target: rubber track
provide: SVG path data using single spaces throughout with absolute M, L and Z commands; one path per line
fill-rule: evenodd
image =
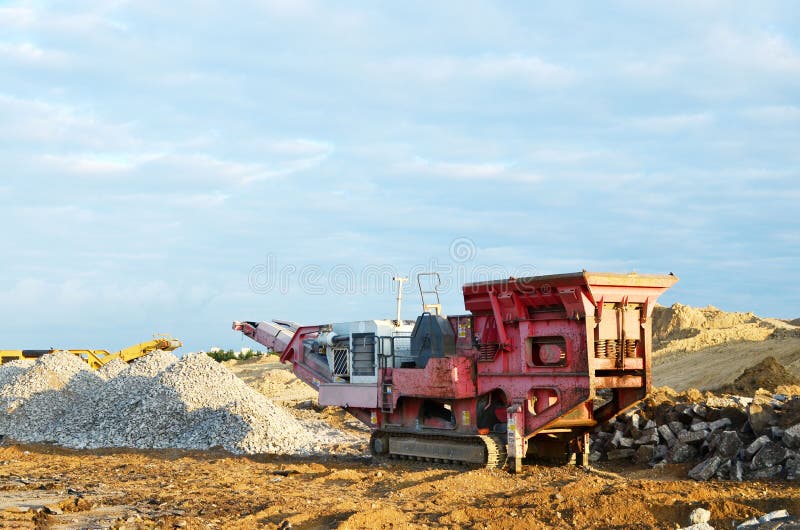
M 411 460 L 461 465 L 473 468 L 502 468 L 506 465 L 507 455 L 506 447 L 502 438 L 496 435 L 477 435 L 465 437 L 461 437 L 442 435 L 430 435 L 401 432 L 374 431 L 372 434 L 369 446 L 372 455 L 377 461 L 396 460 Z M 418 457 L 410 457 L 402 455 L 394 455 L 390 454 L 376 455 L 372 449 L 372 439 L 377 435 L 382 435 L 408 438 L 409 437 L 437 440 L 446 439 L 455 444 L 479 444 L 483 446 L 486 452 L 486 462 L 482 465 L 471 462 L 449 459 Z

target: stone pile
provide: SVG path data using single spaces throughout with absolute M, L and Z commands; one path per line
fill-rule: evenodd
M 782 478 L 796 481 L 800 475 L 800 396 L 792 397 L 760 390 L 753 397 L 701 395 L 695 391 L 695 395 L 678 395 L 661 388 L 659 398 L 646 401 L 640 406 L 620 416 L 615 420 L 598 428 L 592 435 L 590 460 L 631 460 L 642 465 L 659 466 L 669 463 L 695 463 L 688 474 L 692 479 L 704 481 L 712 478 L 738 481 Z
M 179 360 L 172 353 L 157 351 L 132 363 L 113 362 L 95 372 L 74 355 L 64 352 L 45 355 L 35 362 L 13 362 L 0 366 L 0 435 L 22 442 L 46 442 L 74 448 L 118 447 L 203 449 L 221 447 L 235 453 L 271 453 L 296 454 L 309 452 L 319 440 L 293 416 L 248 386 L 223 366 L 204 354 L 190 354 Z

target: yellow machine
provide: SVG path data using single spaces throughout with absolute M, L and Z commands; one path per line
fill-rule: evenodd
M 153 339 L 121 350 L 112 354 L 106 350 L 57 349 L 39 350 L 0 350 L 0 364 L 20 359 L 34 359 L 58 351 L 65 351 L 80 357 L 93 369 L 98 369 L 114 359 L 119 359 L 127 363 L 144 356 L 156 350 L 172 351 L 182 346 L 182 342 L 167 335 L 156 334 Z

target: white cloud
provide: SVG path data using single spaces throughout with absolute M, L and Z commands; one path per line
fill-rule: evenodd
M 669 55 L 668 56 L 652 57 L 625 61 L 619 66 L 619 70 L 624 76 L 645 81 L 658 81 L 670 77 L 680 67 L 685 63 L 685 59 L 677 56 Z
M 332 143 L 317 140 L 301 138 L 271 141 L 264 144 L 264 148 L 270 153 L 294 156 L 329 156 L 334 151 Z
M 122 23 L 104 16 L 105 11 L 113 10 L 119 2 L 99 2 L 94 11 L 88 11 L 77 13 L 61 13 L 52 8 L 40 8 L 13 6 L 0 7 L 0 26 L 29 30 L 39 30 L 46 31 L 51 34 L 58 33 L 64 33 L 81 35 L 102 29 L 111 29 L 117 31 L 124 31 L 128 28 Z
M 509 80 L 520 81 L 531 87 L 553 87 L 566 85 L 575 80 L 576 74 L 568 68 L 544 60 L 538 57 L 518 54 L 509 55 L 487 55 L 472 57 L 440 56 L 408 58 L 392 61 L 375 67 L 381 70 L 386 70 L 391 74 L 398 74 L 402 76 L 415 77 L 427 82 L 446 82 L 465 78 L 486 81 L 498 81 Z
M 707 112 L 702 113 L 692 113 L 642 117 L 631 119 L 629 122 L 633 127 L 647 132 L 660 133 L 672 133 L 690 129 L 696 129 L 704 127 L 713 122 L 713 115 Z
M 316 156 L 272 163 L 266 162 L 243 162 L 215 157 L 207 154 L 198 153 L 188 154 L 170 154 L 153 161 L 153 166 L 161 166 L 169 171 L 170 177 L 180 179 L 219 181 L 240 184 L 244 184 L 289 175 L 316 167 L 324 161 L 327 156 Z
M 571 148 L 551 147 L 553 148 L 537 148 L 527 153 L 526 158 L 533 161 L 537 162 L 557 164 L 578 164 L 592 160 L 616 158 L 616 155 L 604 150 L 587 150 Z
M 48 49 L 43 49 L 29 42 L 17 43 L 0 42 L 0 57 L 4 57 L 14 62 L 34 66 L 67 67 L 72 61 L 70 55 L 60 50 Z
M 72 105 L 18 97 L 8 94 L 0 93 L 0 119 L 3 123 L 0 133 L 0 139 L 59 145 L 81 146 L 85 149 L 89 149 L 129 147 L 139 143 L 132 133 L 132 125 L 127 123 L 115 123 L 96 117 L 91 109 Z
M 432 175 L 445 178 L 459 180 L 471 180 L 482 181 L 501 180 L 532 183 L 543 179 L 538 175 L 515 169 L 512 164 L 501 162 L 454 162 L 432 161 L 416 156 L 410 163 L 401 164 L 397 166 L 397 170 L 413 175 Z
M 27 27 L 34 23 L 36 19 L 36 12 L 30 8 L 14 6 L 5 6 L 0 8 L 0 26 L 7 27 Z
M 198 193 L 182 195 L 173 195 L 165 198 L 159 197 L 167 203 L 178 206 L 194 208 L 211 208 L 219 206 L 225 203 L 231 196 L 215 190 L 215 192 L 209 193 Z
M 713 57 L 721 61 L 740 67 L 744 67 L 755 70 L 797 76 L 800 72 L 800 54 L 783 35 L 777 33 L 761 32 L 747 33 L 734 31 L 725 27 L 720 27 L 712 31 L 708 38 L 707 44 Z
M 800 107 L 790 105 L 763 106 L 746 109 L 742 111 L 742 114 L 749 119 L 771 123 L 778 122 L 789 122 L 800 121 Z
M 156 158 L 160 155 L 145 155 L 113 154 L 109 153 L 99 154 L 90 153 L 88 154 L 51 155 L 44 155 L 40 158 L 45 166 L 63 173 L 82 176 L 91 176 L 114 175 L 128 172 L 145 162 Z

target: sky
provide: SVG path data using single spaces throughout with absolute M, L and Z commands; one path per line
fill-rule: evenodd
M 373 2 L 297 0 L 235 1 L 0 1 L 0 214 L 4 259 L 0 260 L 0 348 L 120 348 L 166 332 L 183 340 L 186 351 L 256 345 L 230 329 L 232 320 L 288 319 L 310 324 L 394 316 L 393 274 L 412 277 L 404 290 L 403 317 L 412 319 L 421 309 L 413 275 L 426 269 L 440 272 L 445 313 L 464 312 L 459 286 L 465 281 L 586 270 L 676 274 L 681 280 L 659 300 L 785 318 L 800 318 L 800 9 L 792 1 L 536 2 L 440 1 Z

